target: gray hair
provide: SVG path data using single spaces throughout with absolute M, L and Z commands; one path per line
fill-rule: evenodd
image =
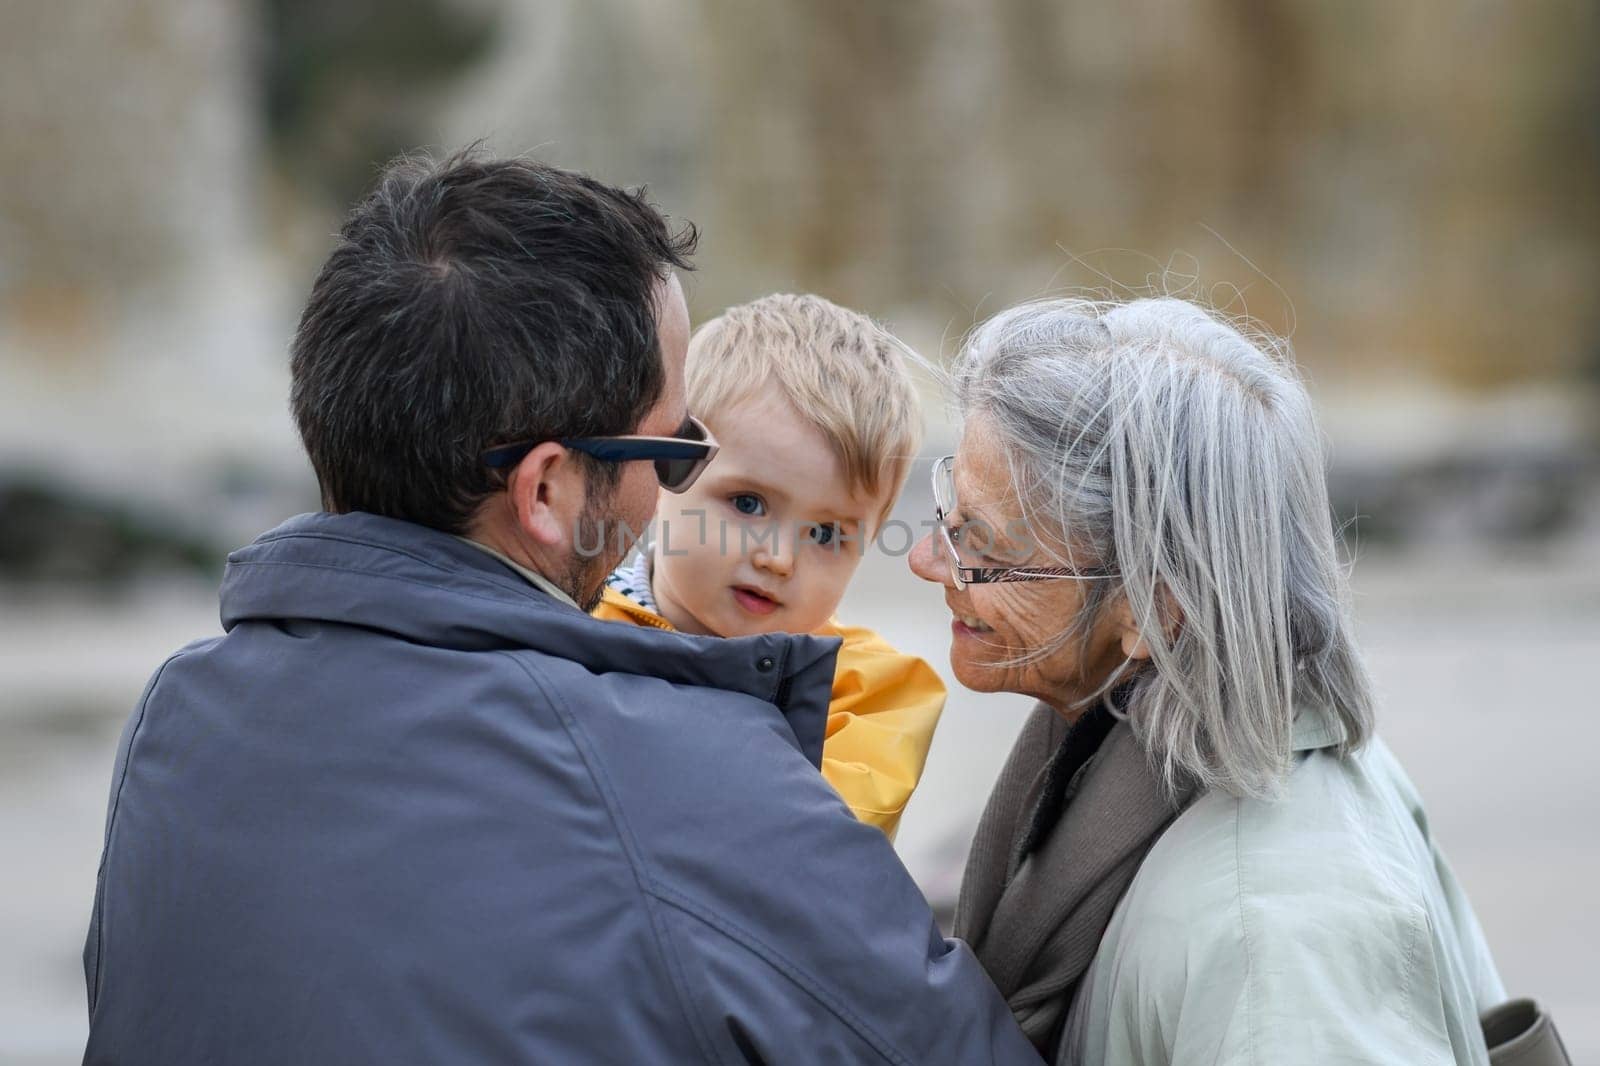
M 1309 400 L 1281 341 L 1250 337 L 1222 317 L 1181 299 L 1157 298 L 1120 303 L 1058 298 L 1021 305 L 997 315 L 974 331 L 952 371 L 954 394 L 964 417 L 982 420 L 1002 444 L 1025 519 L 1070 545 L 1063 552 L 1044 546 L 1065 565 L 1100 565 L 1117 577 L 1085 583 L 1086 600 L 1077 618 L 1064 620 L 1061 642 L 1086 635 L 1099 611 L 1117 595 L 1125 595 L 1152 656 L 1131 678 L 1125 714 L 1170 790 L 1189 785 L 1242 796 L 1271 797 L 1291 767 L 1291 734 L 1296 706 L 1318 704 L 1343 727 L 1342 754 L 1354 750 L 1373 733 L 1371 682 L 1355 643 L 1345 567 L 1337 549 L 1325 482 L 1323 442 Z

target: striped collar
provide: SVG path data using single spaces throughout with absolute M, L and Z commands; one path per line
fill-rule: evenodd
M 645 609 L 654 612 L 659 610 L 654 599 L 652 588 L 651 559 L 647 553 L 641 551 L 634 555 L 631 562 L 626 561 L 617 567 L 606 580 L 606 585 Z

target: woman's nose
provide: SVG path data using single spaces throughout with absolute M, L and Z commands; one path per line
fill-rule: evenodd
M 908 565 L 915 575 L 927 581 L 948 585 L 950 581 L 949 571 L 934 544 L 934 533 L 929 533 L 914 545 L 908 557 Z

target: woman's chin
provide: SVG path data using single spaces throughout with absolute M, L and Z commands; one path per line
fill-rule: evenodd
M 950 661 L 952 672 L 959 683 L 966 689 L 976 692 L 995 692 L 1004 691 L 1005 672 L 991 665 L 977 662 L 953 648 Z

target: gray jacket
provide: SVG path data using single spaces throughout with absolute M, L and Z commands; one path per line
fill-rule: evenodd
M 1144 1066 L 1269 1066 L 1282 1063 L 1379 1064 L 1488 1066 L 1478 1014 L 1505 999 L 1504 990 L 1471 905 L 1430 834 L 1419 794 L 1386 746 L 1377 738 L 1346 759 L 1336 753 L 1344 735 L 1333 716 L 1308 705 L 1294 720 L 1295 766 L 1282 796 L 1272 803 L 1206 793 L 1177 819 L 1148 854 L 1112 919 L 1070 1013 L 1057 1063 Z
M 113 774 L 105 847 L 85 957 L 91 1024 L 86 1063 L 747 1063 L 751 1062 L 1038 1063 L 967 947 L 940 937 L 928 908 L 880 831 L 858 823 L 817 772 L 837 641 L 779 634 L 722 641 L 596 621 L 538 591 L 491 557 L 442 533 L 372 515 L 299 516 L 231 557 L 221 593 L 224 635 L 187 646 L 158 670 L 126 729 Z

